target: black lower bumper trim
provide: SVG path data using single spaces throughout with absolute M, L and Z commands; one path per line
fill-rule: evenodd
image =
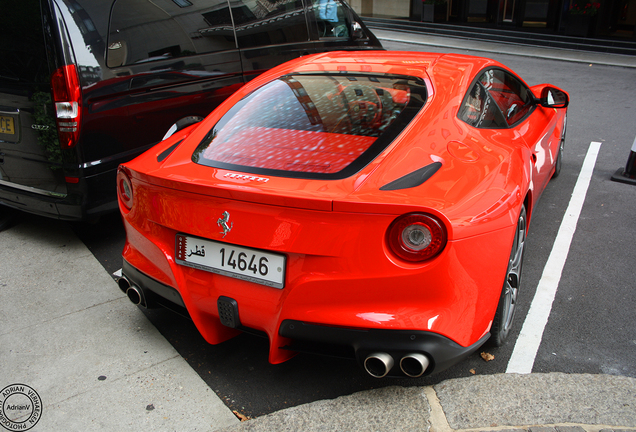
M 122 275 L 128 279 L 130 283 L 135 285 L 142 290 L 147 303 L 147 307 L 151 308 L 155 306 L 160 306 L 173 311 L 185 317 L 190 318 L 182 298 L 176 289 L 161 283 L 138 270 L 125 260 L 123 260 L 122 271 Z
M 423 353 L 430 359 L 430 367 L 426 370 L 425 375 L 441 372 L 467 357 L 479 348 L 490 336 L 489 332 L 472 346 L 464 347 L 445 337 L 435 333 L 422 331 L 373 329 L 359 329 L 334 327 L 293 320 L 284 320 L 279 329 L 279 335 L 293 340 L 292 344 L 283 348 L 293 350 L 326 354 L 351 353 L 362 366 L 367 356 L 376 352 L 385 352 L 391 354 L 398 364 L 402 356 L 413 353 Z M 388 375 L 395 376 L 403 376 L 397 366 Z

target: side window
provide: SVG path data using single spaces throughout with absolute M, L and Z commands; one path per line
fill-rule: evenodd
M 236 49 L 233 27 L 227 0 L 206 0 L 197 2 L 183 1 L 173 2 L 169 1 L 125 0 L 117 0 L 111 14 L 107 55 L 107 66 L 113 68 L 138 63 L 182 57 L 197 54 Z
M 302 0 L 275 1 L 271 0 L 233 0 L 232 5 L 232 10 L 239 48 L 251 48 L 266 45 L 275 45 L 302 42 L 307 42 L 309 38 L 304 6 Z
M 348 19 L 346 11 L 338 0 L 313 0 L 313 7 L 314 17 L 317 23 L 319 34 L 321 38 L 347 38 L 350 36 Z
M 483 86 L 487 89 L 502 112 L 508 126 L 512 125 L 524 118 L 533 106 L 533 100 L 530 90 L 519 80 L 511 74 L 505 71 L 497 69 L 493 69 L 485 72 L 480 79 Z
M 489 93 L 478 80 L 468 92 L 461 107 L 458 115 L 460 119 L 472 126 L 480 128 L 498 128 L 507 127 L 506 123 L 500 110 L 496 105 Z
M 474 127 L 487 128 L 503 128 L 511 126 L 525 118 L 534 107 L 533 98 L 529 89 L 518 79 L 506 71 L 499 69 L 492 69 L 484 72 L 474 84 L 466 96 L 459 113 L 459 118 Z

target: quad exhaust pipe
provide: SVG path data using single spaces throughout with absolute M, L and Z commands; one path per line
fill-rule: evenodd
M 390 372 L 394 365 L 394 359 L 390 354 L 382 352 L 377 352 L 367 356 L 364 362 L 364 369 L 372 376 L 378 378 L 383 378 Z M 426 371 L 430 365 L 430 360 L 426 355 L 419 353 L 413 353 L 403 356 L 400 360 L 399 365 L 401 370 L 406 376 L 414 378 L 422 376 Z
M 142 305 L 143 296 L 139 289 L 136 286 L 132 285 L 126 290 L 126 294 L 129 299 L 133 304 L 138 305 Z
M 403 373 L 409 377 L 416 378 L 422 376 L 430 364 L 428 357 L 422 354 L 418 353 L 414 353 L 404 356 L 400 361 L 400 367 Z
M 126 277 L 122 276 L 117 281 L 119 287 L 127 296 L 132 303 L 136 305 L 146 306 L 145 297 L 144 299 L 143 291 L 138 287 L 130 282 Z
M 378 352 L 370 355 L 365 359 L 364 364 L 365 370 L 372 376 L 377 378 L 381 378 L 387 375 L 394 365 L 394 361 L 392 356 L 386 353 Z

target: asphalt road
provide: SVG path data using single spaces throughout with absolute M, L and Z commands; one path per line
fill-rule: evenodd
M 429 385 L 451 378 L 504 372 L 550 253 L 591 141 L 602 143 L 587 195 L 562 274 L 550 316 L 534 365 L 533 372 L 603 373 L 636 377 L 636 316 L 633 312 L 636 301 L 636 283 L 634 277 L 636 262 L 636 187 L 610 181 L 611 175 L 626 163 L 636 132 L 636 91 L 634 70 L 622 68 L 564 62 L 499 54 L 488 56 L 502 62 L 517 72 L 531 85 L 547 82 L 567 90 L 571 95 L 565 156 L 561 175 L 550 183 L 533 215 L 528 237 L 518 315 L 510 342 L 504 347 L 486 350 L 495 357 L 486 363 L 479 353 L 439 375 L 417 379 L 375 379 L 368 376 L 353 361 L 301 354 L 286 363 L 274 366 L 267 363 L 268 341 L 254 336 L 243 335 L 217 346 L 207 344 L 188 320 L 163 310 L 143 311 L 146 315 L 229 407 L 251 417 L 257 416 L 299 404 L 389 385 L 411 386 Z M 119 217 L 115 214 L 92 226 L 76 224 L 74 229 L 110 274 L 120 268 L 124 234 Z M 397 43 L 383 43 L 387 49 L 432 50 L 427 48 Z

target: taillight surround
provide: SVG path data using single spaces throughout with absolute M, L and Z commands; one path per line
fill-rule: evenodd
M 387 243 L 391 251 L 398 257 L 406 261 L 413 263 L 426 261 L 440 254 L 445 247 L 447 242 L 447 234 L 444 223 L 436 217 L 432 215 L 421 213 L 409 213 L 399 217 L 392 223 L 387 231 Z
M 68 149 L 73 147 L 77 144 L 79 137 L 81 114 L 81 90 L 78 73 L 75 65 L 67 65 L 57 69 L 53 74 L 51 78 L 52 90 L 55 107 L 60 144 L 63 149 Z
M 117 193 L 120 201 L 124 208 L 128 210 L 132 210 L 133 200 L 133 186 L 130 177 L 122 167 L 119 167 L 117 175 Z

